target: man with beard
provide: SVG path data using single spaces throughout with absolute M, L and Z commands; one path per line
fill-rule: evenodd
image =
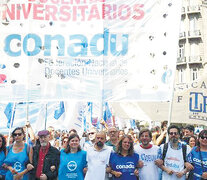
M 49 143 L 50 138 L 50 134 L 49 131 L 45 130 L 43 130 L 38 132 L 39 142 L 41 142 L 37 145 L 33 147 L 33 153 L 32 164 L 28 164 L 27 167 L 28 170 L 31 170 L 29 179 L 32 180 L 52 180 L 57 178 L 58 172 L 59 162 L 59 158 L 60 154 L 58 150 Z
M 109 160 L 112 149 L 111 147 L 105 145 L 106 140 L 106 136 L 105 132 L 101 131 L 96 134 L 95 143 L 93 147 L 89 147 L 87 150 L 87 155 L 88 169 L 85 178 L 85 180 L 104 180 L 107 166 L 109 164 Z
M 164 162 L 164 165 L 161 166 L 162 170 L 163 170 L 162 175 L 162 179 L 167 180 L 184 180 L 186 179 L 185 175 L 187 171 L 186 167 L 185 169 L 185 164 L 187 156 L 190 151 L 190 148 L 185 145 L 182 145 L 180 141 L 179 142 L 180 134 L 180 129 L 175 125 L 170 125 L 168 129 L 169 142 L 166 144 L 162 144 L 160 147 L 159 152 Z
M 157 165 L 159 165 L 160 163 L 160 161 L 158 159 L 158 151 L 159 147 L 156 145 L 151 144 L 152 138 L 152 134 L 150 130 L 148 129 L 142 129 L 139 134 L 139 136 L 140 144 L 136 145 L 135 144 L 134 151 L 138 154 L 139 154 L 140 159 L 143 163 L 143 167 L 139 169 L 139 180 L 151 180 L 153 176 L 153 180 L 159 180 L 159 169 Z M 163 162 L 161 160 L 161 164 L 161 166 Z

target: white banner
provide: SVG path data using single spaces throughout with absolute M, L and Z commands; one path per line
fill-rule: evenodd
M 0 14 L 2 18 L 0 26 L 1 31 L 0 36 L 0 52 L 1 56 L 0 65 L 0 99 L 6 101 L 30 101 L 74 99 L 74 100 L 95 101 L 129 101 L 133 100 L 150 101 L 170 100 L 175 68 L 180 19 L 181 1 L 175 0 L 72 0 L 10 0 L 9 2 L 1 1 L 1 5 Z

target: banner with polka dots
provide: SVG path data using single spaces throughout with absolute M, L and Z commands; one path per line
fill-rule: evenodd
M 0 14 L 1 20 L 0 27 L 1 31 L 0 36 L 0 52 L 1 56 L 0 65 L 0 99 L 3 101 L 24 101 L 68 100 L 70 99 L 88 101 L 129 101 L 133 100 L 148 101 L 161 101 L 168 100 L 172 97 L 173 81 L 175 70 L 181 8 L 181 2 L 176 0 L 81 0 L 2 0 L 0 3 Z

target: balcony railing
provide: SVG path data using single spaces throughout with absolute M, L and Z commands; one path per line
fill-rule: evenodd
M 188 31 L 188 36 L 191 38 L 195 38 L 199 37 L 200 38 L 201 37 L 201 33 L 200 30 L 195 30 L 191 31 Z
M 180 32 L 179 35 L 180 40 L 181 39 L 186 38 L 186 33 L 184 32 Z
M 187 9 L 188 13 L 200 13 L 201 8 L 200 7 L 199 5 L 191 5 L 193 6 L 188 6 Z
M 200 63 L 202 63 L 202 59 L 201 56 L 197 55 L 199 56 L 190 56 L 189 59 L 189 64 Z
M 186 57 L 178 57 L 177 59 L 177 63 L 178 65 L 182 64 L 186 64 Z

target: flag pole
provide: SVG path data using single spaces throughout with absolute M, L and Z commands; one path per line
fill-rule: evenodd
M 47 120 L 47 102 L 45 105 L 45 124 L 44 127 L 45 125 L 44 129 L 46 130 Z
M 14 119 L 14 112 L 16 108 L 16 102 L 15 102 L 13 107 L 12 110 L 12 116 L 10 121 L 9 132 L 7 143 L 7 146 L 9 146 L 10 139 L 11 135 L 11 130 Z
M 172 115 L 173 104 L 174 94 L 175 79 L 175 75 L 174 73 L 173 85 L 172 90 L 172 94 L 169 108 L 168 118 L 168 122 L 167 127 L 169 127 L 171 123 Z M 167 133 L 166 138 L 166 142 L 168 142 L 168 138 L 169 138 Z
M 27 108 L 26 111 L 26 119 L 25 123 L 26 131 L 26 142 L 28 145 L 28 135 L 29 137 L 28 133 L 28 129 L 27 124 L 29 121 L 29 104 L 27 100 L 26 105 L 27 105 L 26 108 Z

